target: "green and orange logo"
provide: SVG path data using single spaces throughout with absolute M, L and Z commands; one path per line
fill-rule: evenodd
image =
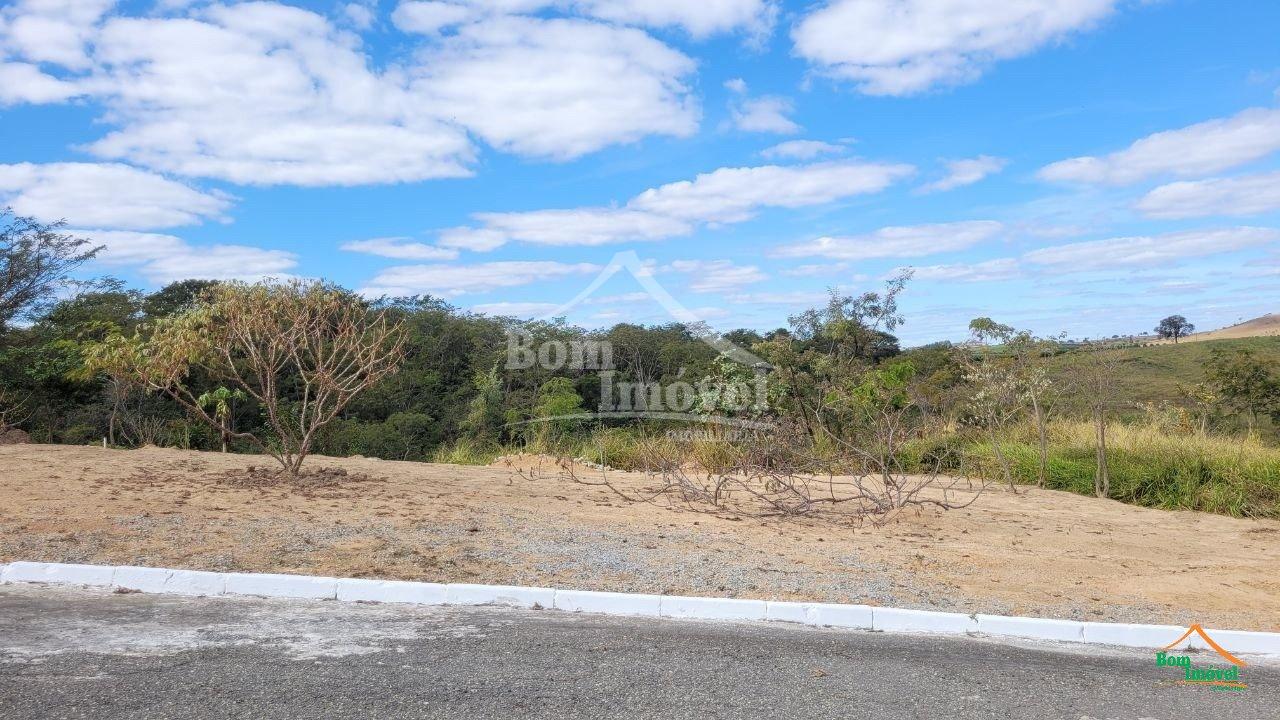
M 1247 664 L 1233 655 L 1212 639 L 1200 624 L 1192 624 L 1182 636 L 1156 653 L 1156 666 L 1178 667 L 1183 671 L 1183 677 L 1178 680 L 1178 684 L 1197 685 L 1204 685 L 1216 690 L 1233 691 L 1245 690 L 1248 686 L 1240 678 L 1240 669 Z M 1170 651 L 1188 639 L 1194 632 L 1212 649 L 1231 665 L 1225 668 L 1192 664 L 1192 656 L 1171 654 Z

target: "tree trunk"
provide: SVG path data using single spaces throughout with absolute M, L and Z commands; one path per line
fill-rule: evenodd
M 1006 481 L 1011 491 L 1016 493 L 1016 487 L 1013 480 L 1009 464 L 998 441 L 994 423 L 989 426 L 989 432 L 993 447 L 995 453 L 1001 466 Z
M 1039 440 L 1039 454 L 1038 487 L 1044 488 L 1046 484 L 1047 470 L 1047 440 L 1046 423 L 1043 410 L 1036 395 L 1032 394 L 1032 400 Z
M 1095 474 L 1095 494 L 1100 498 L 1107 498 L 1109 494 L 1109 471 L 1107 463 L 1105 412 L 1100 406 L 1094 410 L 1097 436 L 1097 468 Z

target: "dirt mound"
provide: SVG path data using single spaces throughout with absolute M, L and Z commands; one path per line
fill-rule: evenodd
M 17 428 L 10 428 L 0 432 L 0 445 L 30 444 L 31 442 L 29 434 Z

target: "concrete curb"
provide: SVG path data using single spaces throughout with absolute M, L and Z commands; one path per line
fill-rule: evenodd
M 237 595 L 439 605 L 494 605 L 612 615 L 718 620 L 790 622 L 806 625 L 900 633 L 949 634 L 1159 649 L 1181 636 L 1187 628 L 1177 626 L 1086 622 L 1038 618 L 952 613 L 854 605 L 655 595 L 470 584 L 445 584 L 271 574 L 227 573 L 124 566 L 103 566 L 19 561 L 0 566 L 0 583 L 42 583 L 139 590 L 143 592 L 188 595 Z M 1232 653 L 1280 656 L 1280 633 L 1208 629 L 1210 634 Z M 1187 647 L 1206 649 L 1204 641 L 1193 633 Z

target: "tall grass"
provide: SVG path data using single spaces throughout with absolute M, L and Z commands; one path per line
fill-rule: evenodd
M 1131 504 L 1164 509 L 1187 509 L 1244 517 L 1280 518 L 1280 450 L 1253 440 L 1173 431 L 1160 425 L 1115 423 L 1108 425 L 1108 461 L 1111 478 L 1111 498 Z M 516 448 L 462 441 L 437 450 L 434 461 L 464 464 L 489 464 L 502 455 L 522 452 L 550 454 L 581 459 L 623 470 L 649 470 L 654 458 L 684 458 L 687 463 L 711 472 L 732 466 L 742 447 L 712 439 L 674 440 L 659 429 L 629 426 L 593 430 L 547 437 Z M 1003 474 L 988 436 L 951 430 L 906 442 L 899 453 L 903 468 L 910 472 L 941 471 L 1001 479 Z M 1047 487 L 1092 496 L 1095 465 L 1095 431 L 1092 423 L 1065 420 L 1049 423 Z M 1034 429 L 1029 424 L 1009 428 L 999 440 L 1016 482 L 1036 484 L 1040 458 Z
M 1280 518 L 1280 449 L 1264 446 L 1256 440 L 1189 434 L 1174 434 L 1153 425 L 1109 424 L 1108 429 L 1108 462 L 1111 478 L 1111 498 L 1132 504 L 1165 509 L 1190 509 L 1242 517 Z M 1049 424 L 1047 487 L 1091 495 L 1096 464 L 1094 427 L 1090 422 L 1059 421 Z M 952 462 L 966 462 L 971 472 L 995 479 L 1002 475 L 989 438 L 951 434 L 912 441 L 903 462 L 921 469 L 944 448 L 952 451 Z M 1010 463 L 1015 481 L 1031 484 L 1038 480 L 1039 454 L 1032 427 L 1022 425 L 1007 432 L 1000 445 Z

